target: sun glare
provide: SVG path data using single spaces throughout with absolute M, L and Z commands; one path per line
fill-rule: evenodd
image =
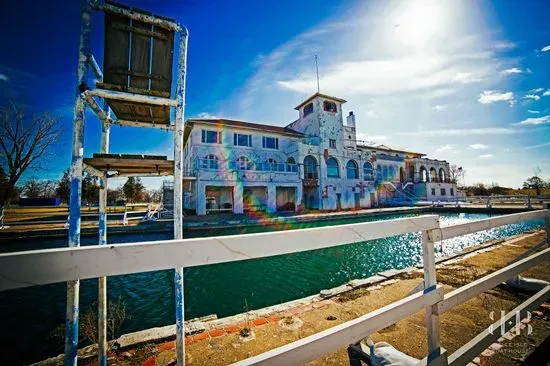
M 445 25 L 446 11 L 444 3 L 430 0 L 419 0 L 417 1 L 407 1 L 403 6 L 396 9 L 396 16 L 395 33 L 398 41 L 413 47 L 423 47 L 437 38 L 440 33 L 444 31 L 443 26 Z

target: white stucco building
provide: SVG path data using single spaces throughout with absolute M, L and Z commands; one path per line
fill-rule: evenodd
M 380 204 L 395 204 L 413 200 L 450 200 L 456 195 L 456 185 L 450 181 L 449 164 L 445 161 L 427 159 L 424 154 L 365 143 L 357 140 L 355 115 L 351 111 L 344 122 L 342 108 L 346 100 L 316 93 L 295 108 L 299 113 L 299 118 L 285 127 L 275 126 L 224 119 L 191 119 L 186 122 L 184 134 L 184 171 L 189 172 L 184 180 L 184 208 L 194 210 L 200 215 L 223 211 L 242 213 L 246 211 L 293 211 L 301 208 L 310 209 L 332 210 L 376 207 Z

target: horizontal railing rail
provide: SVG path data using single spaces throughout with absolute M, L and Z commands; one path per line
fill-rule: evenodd
M 159 241 L 101 246 L 90 246 L 74 248 L 62 248 L 0 254 L 0 291 L 16 288 L 104 276 L 120 275 L 175 268 L 181 266 L 187 267 L 258 258 L 318 249 L 387 237 L 425 230 L 429 230 L 439 227 L 438 215 L 426 215 L 412 218 L 353 224 L 316 228 L 253 234 Z
M 416 232 L 422 232 L 424 280 L 424 291 L 412 295 L 353 320 L 243 361 L 242 364 L 290 364 L 303 363 L 320 357 L 325 354 L 358 342 L 370 334 L 426 308 L 426 325 L 428 333 L 428 353 L 430 362 L 448 357 L 441 350 L 439 336 L 439 315 L 535 265 L 550 259 L 550 248 L 541 251 L 516 261 L 509 265 L 445 295 L 436 281 L 434 242 L 520 222 L 545 218 L 547 237 L 550 229 L 550 209 L 503 216 L 450 226 L 441 226 L 437 215 L 426 215 L 411 218 L 265 233 L 110 245 L 52 249 L 0 254 L 0 291 L 31 286 L 107 276 L 120 275 L 181 267 L 189 267 L 272 256 L 314 250 Z M 475 344 L 459 349 L 449 360 L 460 360 L 459 364 L 474 354 Z M 532 307 L 547 298 L 550 293 L 547 287 L 546 292 L 537 294 L 528 305 Z M 483 344 L 491 337 L 480 336 L 479 344 Z

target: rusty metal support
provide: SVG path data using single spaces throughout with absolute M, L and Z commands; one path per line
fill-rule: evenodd
M 176 98 L 177 103 L 176 110 L 174 140 L 174 238 L 177 240 L 183 238 L 183 135 L 184 123 L 186 68 L 188 33 L 187 28 L 183 27 L 180 33 L 180 38 Z M 185 363 L 185 340 L 184 317 L 184 289 L 183 285 L 184 275 L 183 267 L 177 267 L 174 273 L 176 320 L 176 339 L 177 361 L 178 366 L 183 366 Z
M 85 104 L 80 95 L 79 86 L 87 82 L 89 65 L 91 24 L 91 8 L 88 0 L 81 0 L 81 26 L 77 73 L 76 93 L 74 113 L 72 156 L 70 172 L 70 205 L 69 214 L 70 220 L 68 236 L 68 247 L 80 247 L 80 218 L 83 165 L 84 129 Z M 65 339 L 65 365 L 76 365 L 77 361 L 78 341 L 79 307 L 79 280 L 67 282 L 67 293 Z

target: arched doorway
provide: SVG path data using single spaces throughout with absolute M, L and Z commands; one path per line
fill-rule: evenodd
M 439 173 L 439 178 L 440 182 L 445 182 L 446 177 L 445 174 L 445 170 L 442 168 L 440 168 Z
M 309 155 L 304 158 L 304 178 L 307 179 L 318 179 L 318 166 L 317 161 L 314 156 Z

